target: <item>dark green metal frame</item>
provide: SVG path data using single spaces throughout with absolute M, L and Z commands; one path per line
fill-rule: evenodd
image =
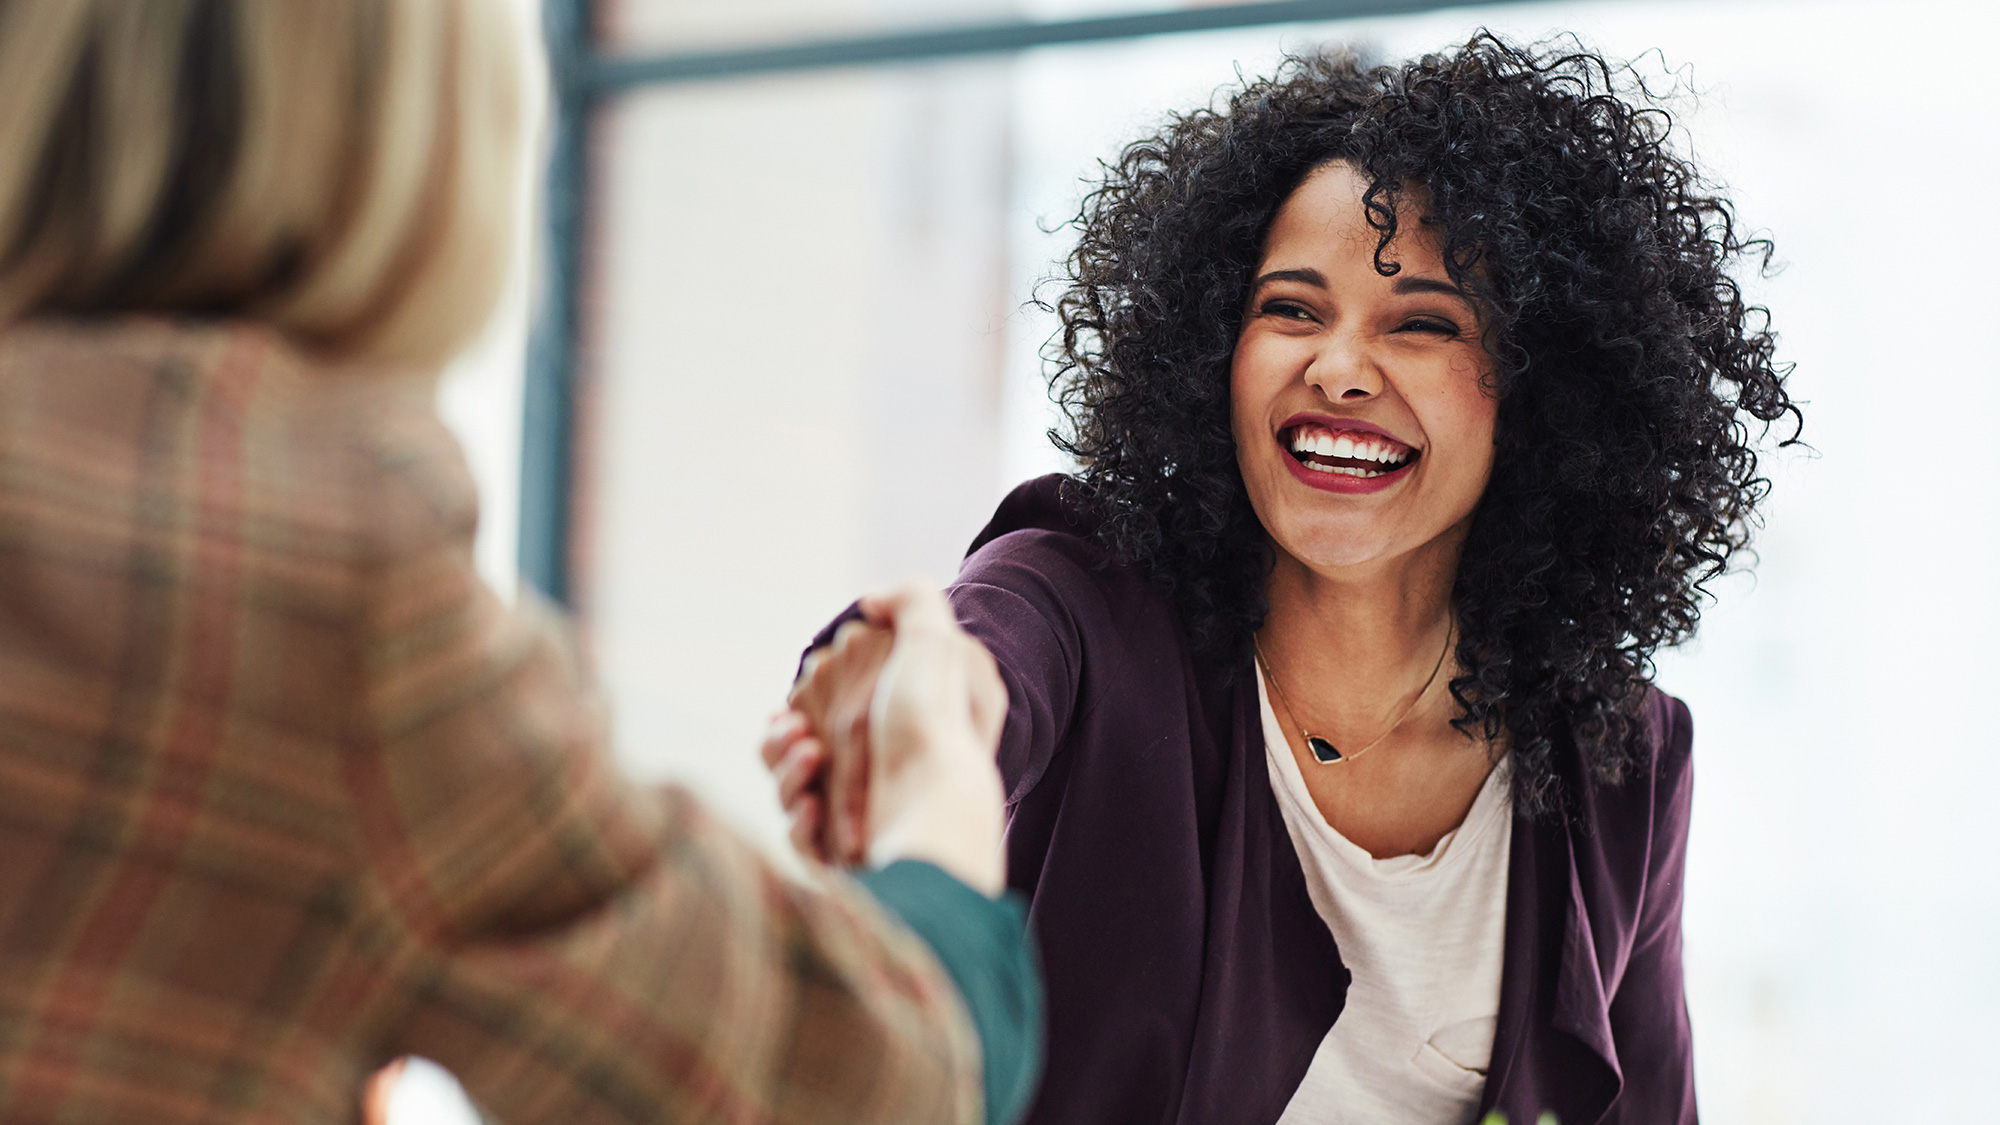
M 553 136 L 544 203 L 543 290 L 537 296 L 528 353 L 523 424 L 519 560 L 522 577 L 557 602 L 568 602 L 571 592 L 569 553 L 581 253 L 589 162 L 587 136 L 593 111 L 604 99 L 640 88 L 831 68 L 925 62 L 1069 44 L 1097 43 L 1158 35 L 1418 13 L 1453 7 L 1482 6 L 1504 0 L 1273 0 L 1051 22 L 1013 22 L 913 30 L 786 44 L 632 57 L 602 55 L 593 41 L 593 0 L 543 0 L 544 27 L 552 74 Z

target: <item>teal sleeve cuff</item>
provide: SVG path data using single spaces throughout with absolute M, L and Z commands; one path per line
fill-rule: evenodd
M 859 882 L 929 944 L 963 996 L 981 1043 L 987 1125 L 1008 1125 L 1019 1120 L 1031 1103 L 1040 1074 L 1044 1032 L 1042 986 L 1038 958 L 1021 897 L 1011 891 L 998 900 L 986 897 L 930 863 L 905 860 L 858 875 Z

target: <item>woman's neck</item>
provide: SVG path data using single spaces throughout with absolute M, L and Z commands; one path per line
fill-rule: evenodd
M 1265 588 L 1270 609 L 1257 644 L 1284 692 L 1312 715 L 1294 721 L 1334 725 L 1354 733 L 1379 725 L 1384 714 L 1405 705 L 1438 663 L 1451 623 L 1451 599 L 1462 536 L 1449 536 L 1401 557 L 1349 568 L 1316 570 L 1281 550 Z

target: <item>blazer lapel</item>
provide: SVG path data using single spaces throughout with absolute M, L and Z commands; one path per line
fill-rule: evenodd
M 1606 1114 L 1623 1083 L 1610 1021 L 1609 1000 L 1600 972 L 1597 939 L 1583 893 L 1575 850 L 1575 825 L 1562 833 L 1567 845 L 1567 879 L 1562 889 L 1566 915 L 1551 1026 L 1554 1031 L 1569 1035 L 1589 1051 L 1589 1059 L 1579 1059 L 1563 1077 L 1561 1097 L 1549 1100 L 1561 1121 L 1575 1125 L 1594 1125 Z
M 1578 874 L 1573 826 L 1557 820 L 1536 821 L 1523 817 L 1516 820 L 1510 863 L 1504 962 L 1497 1034 L 1480 1116 L 1498 1110 L 1514 1125 L 1531 1125 L 1544 1110 L 1555 1113 L 1562 1125 L 1596 1125 L 1616 1098 L 1622 1081 L 1610 1027 L 1608 1001 L 1598 967 L 1595 939 Z
M 1236 677 L 1220 713 L 1231 719 L 1225 732 L 1231 752 L 1215 827 L 1203 987 L 1182 1099 L 1173 1120 L 1184 1125 L 1256 1125 L 1279 1118 L 1305 1074 L 1322 1039 L 1343 1008 L 1351 976 L 1310 898 L 1302 869 L 1269 784 L 1253 670 L 1246 668 Z

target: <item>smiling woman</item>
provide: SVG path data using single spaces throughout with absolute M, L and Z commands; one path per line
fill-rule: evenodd
M 1462 48 L 1390 68 L 1309 57 L 1127 148 L 1083 208 L 1053 358 L 1079 474 L 1030 482 L 1010 496 L 975 543 L 951 594 L 962 623 L 993 652 L 1011 696 L 999 754 L 1010 797 L 1009 882 L 1030 896 L 1048 971 L 1048 1072 L 1031 1122 L 1469 1122 L 1494 1109 L 1524 1123 L 1551 1109 L 1565 1122 L 1692 1122 L 1694 1105 L 1678 933 L 1691 785 L 1689 714 L 1647 680 L 1651 653 L 1693 632 L 1701 584 L 1741 549 L 1764 490 L 1751 442 L 1759 425 L 1796 417 L 1766 331 L 1728 273 L 1745 252 L 1729 205 L 1665 145 L 1669 122 L 1636 82 L 1590 53 L 1520 48 L 1483 35 Z M 804 750 L 779 762 L 805 842 L 849 796 L 800 781 L 823 766 Z
M 1301 767 L 1352 761 L 1428 720 L 1430 738 L 1402 738 L 1399 769 L 1375 763 L 1334 774 L 1303 773 L 1315 803 L 1340 834 L 1378 857 L 1428 853 L 1462 820 L 1493 762 L 1450 728 L 1447 706 L 1418 713 L 1450 648 L 1449 582 L 1492 469 L 1497 402 L 1485 382 L 1492 366 L 1480 338 L 1477 304 L 1451 280 L 1412 203 L 1398 236 L 1380 252 L 1398 268 L 1388 274 L 1378 267 L 1378 235 L 1363 209 L 1368 184 L 1348 163 L 1335 161 L 1312 172 L 1277 212 L 1249 298 L 1232 365 L 1231 416 L 1239 469 L 1249 501 L 1271 543 L 1272 565 L 1265 591 L 1274 608 L 1256 639 L 1260 663 L 1275 686 L 1274 656 L 1297 691 L 1277 693 Z

